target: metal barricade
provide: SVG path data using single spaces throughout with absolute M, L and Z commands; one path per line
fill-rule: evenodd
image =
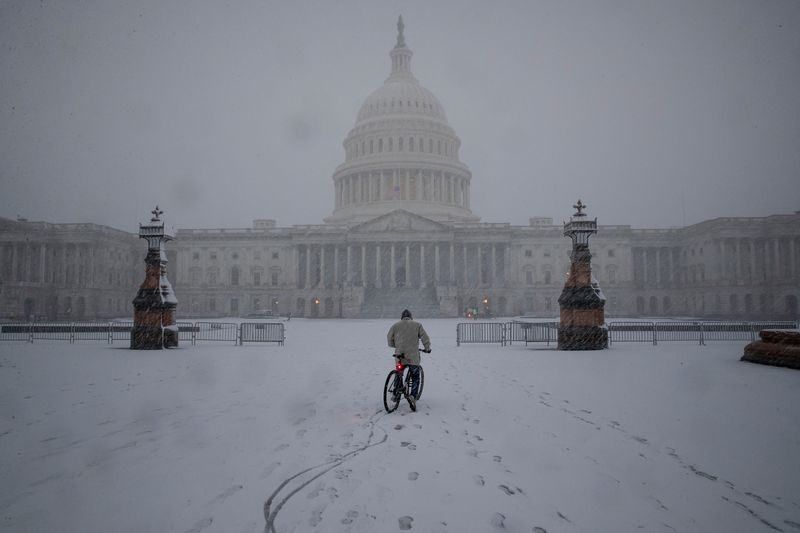
M 238 342 L 238 335 L 239 329 L 237 323 L 207 322 L 195 322 L 196 331 L 195 336 L 196 341 L 212 341 L 233 342 L 235 346 Z
M 134 325 L 134 321 L 114 321 L 109 323 L 109 332 L 110 342 L 112 343 L 116 340 L 122 340 L 130 342 L 131 332 Z
M 274 342 L 284 346 L 285 335 L 284 337 L 284 323 L 269 323 L 257 322 L 249 323 L 240 323 L 240 346 L 247 342 Z
M 27 323 L 2 323 L 0 326 L 0 341 L 19 341 L 32 342 L 30 328 L 31 324 Z
M 187 341 L 194 345 L 195 343 L 195 338 L 197 331 L 195 324 L 191 322 L 179 321 L 175 324 L 178 326 L 178 337 L 179 341 Z
M 456 341 L 458 347 L 462 343 L 500 343 L 503 347 L 505 344 L 505 328 L 503 323 L 497 322 L 491 323 L 474 322 L 470 323 L 459 323 L 457 326 L 457 334 Z
M 526 345 L 531 342 L 544 342 L 548 344 L 552 341 L 557 341 L 559 322 L 510 322 L 506 324 L 506 339 L 509 345 L 515 342 L 525 342 Z
M 703 342 L 708 341 L 741 340 L 755 340 L 757 333 L 754 333 L 752 324 L 749 322 L 736 322 L 714 321 L 702 322 L 703 332 Z
M 80 322 L 71 324 L 73 333 L 72 338 L 72 342 L 79 340 L 104 341 L 110 342 L 109 325 L 107 322 Z
M 655 332 L 655 325 L 653 322 L 631 321 L 615 321 L 609 323 L 609 344 L 616 342 L 652 342 L 653 346 L 657 344 Z
M 66 340 L 70 342 L 74 342 L 74 335 L 73 328 L 74 324 L 65 322 L 36 322 L 30 324 L 30 343 L 35 339 L 46 340 Z
M 679 321 L 665 321 L 654 323 L 656 341 L 693 341 L 704 345 L 703 332 L 703 324 L 699 322 Z

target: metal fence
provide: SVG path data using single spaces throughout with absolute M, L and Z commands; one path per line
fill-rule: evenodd
M 557 341 L 559 322 L 510 322 L 506 324 L 506 336 L 508 344 L 513 344 L 513 342 L 523 342 L 527 345 L 530 342 L 544 342 L 548 344 L 552 341 Z
M 284 324 L 271 322 L 269 323 L 241 323 L 240 328 L 240 344 L 247 342 L 277 342 L 280 346 L 284 344 L 285 337 L 284 332 Z
M 609 343 L 618 342 L 652 342 L 653 345 L 657 344 L 655 330 L 655 322 L 621 321 L 616 322 L 610 322 L 608 326 L 609 332 Z
M 211 341 L 232 342 L 238 345 L 238 335 L 239 329 L 237 323 L 205 322 L 196 322 L 194 325 L 196 329 L 195 336 L 196 341 Z
M 456 339 L 457 345 L 464 343 L 500 343 L 503 347 L 506 343 L 506 324 L 497 322 L 472 322 L 470 323 L 461 323 L 457 324 Z
M 33 342 L 37 340 L 55 340 L 72 342 L 79 341 L 104 341 L 111 343 L 117 341 L 130 342 L 134 321 L 113 321 L 111 322 L 55 322 L 9 323 L 0 324 L 0 341 L 16 341 Z M 189 342 L 193 345 L 198 341 L 216 341 L 231 342 L 235 345 L 244 342 L 275 342 L 282 346 L 285 341 L 284 325 L 280 323 L 244 323 L 240 325 L 235 323 L 200 322 L 177 322 L 179 341 Z
M 788 321 L 739 322 L 735 321 L 612 321 L 608 323 L 609 343 L 628 342 L 644 342 L 656 345 L 660 342 L 696 342 L 703 345 L 711 341 L 753 341 L 757 339 L 759 331 L 765 329 L 797 329 L 799 323 Z M 517 321 L 506 323 L 484 322 L 458 323 L 456 345 L 464 343 L 499 343 L 503 345 L 515 342 L 544 342 L 548 344 L 552 341 L 557 343 L 559 322 L 524 322 Z

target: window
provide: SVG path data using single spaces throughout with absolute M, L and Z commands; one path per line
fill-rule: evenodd
M 233 252 L 232 255 L 232 259 L 237 260 L 239 257 L 238 252 Z
M 441 141 L 442 140 L 438 140 L 437 143 L 437 151 L 438 155 L 441 155 L 442 151 L 441 146 L 442 148 Z
M 409 137 L 408 141 L 409 151 L 412 152 L 414 151 L 414 139 L 413 137 Z
M 382 152 L 383 150 L 383 140 L 382 138 L 378 140 L 378 152 Z
M 279 252 L 275 251 L 276 252 L 272 252 L 272 259 L 274 260 L 278 260 L 279 258 Z
M 551 282 L 551 272 L 549 271 L 545 271 L 545 284 L 550 284 Z
M 525 257 L 532 257 L 532 250 L 525 250 Z
M 271 275 L 271 282 L 272 286 L 277 286 L 278 284 L 278 278 L 279 274 L 277 272 L 273 272 Z
M 551 297 L 546 297 L 545 300 L 545 310 L 548 311 L 552 311 L 552 301 Z
M 210 252 L 209 256 L 211 260 L 216 260 L 217 258 L 217 252 L 213 251 L 211 252 Z
M 388 140 L 388 150 L 390 153 L 393 149 L 393 139 L 391 136 Z
M 403 151 L 404 143 L 404 138 L 400 136 L 398 144 L 398 149 L 399 151 Z
M 253 285 L 258 286 L 261 284 L 261 273 L 257 271 L 253 273 Z
M 254 254 L 254 259 L 257 260 L 261 260 L 261 252 L 259 251 L 255 251 Z
M 238 286 L 239 284 L 239 276 L 240 272 L 238 267 L 234 266 L 231 270 L 231 285 L 234 286 Z
M 238 313 L 239 308 L 238 303 L 238 299 L 236 298 L 231 298 L 230 303 L 230 308 L 231 314 L 235 314 Z
M 524 310 L 532 312 L 534 309 L 534 298 L 530 296 L 527 296 L 525 300 L 526 309 Z
M 211 297 L 208 302 L 209 306 L 209 311 L 213 311 L 212 312 L 216 310 L 216 305 L 215 298 Z
M 193 251 L 192 258 L 194 261 L 198 261 L 200 256 L 199 252 L 194 252 Z
M 531 285 L 533 285 L 533 272 L 531 271 L 527 271 L 525 272 L 526 276 L 526 284 Z
M 545 250 L 543 254 L 544 257 L 551 257 L 551 252 L 549 250 Z
M 614 257 L 615 255 L 615 250 L 613 249 L 609 249 L 608 252 L 608 257 Z

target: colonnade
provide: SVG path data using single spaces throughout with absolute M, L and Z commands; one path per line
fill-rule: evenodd
M 379 171 L 361 172 L 337 178 L 335 182 L 336 198 L 336 208 L 357 204 L 396 200 L 412 200 L 438 202 L 470 208 L 469 177 L 444 172 L 404 169 L 397 169 L 390 171 Z
M 714 239 L 706 246 L 660 247 L 632 247 L 633 258 L 634 282 L 650 286 L 674 286 L 719 281 L 738 283 L 751 283 L 796 278 L 800 273 L 800 239 L 793 237 L 775 237 L 771 238 L 726 238 Z
M 299 288 L 353 286 L 383 288 L 421 288 L 443 285 L 468 286 L 491 286 L 505 283 L 506 267 L 509 263 L 510 247 L 496 243 L 461 243 L 435 241 L 431 242 L 378 242 L 346 244 L 309 244 L 297 246 L 297 279 Z
M 796 277 L 800 274 L 798 267 L 798 252 L 800 252 L 800 239 L 792 237 L 772 237 L 774 238 L 754 239 L 730 238 L 714 240 L 714 246 L 718 257 L 716 273 L 720 279 L 735 281 L 758 281 L 777 280 Z

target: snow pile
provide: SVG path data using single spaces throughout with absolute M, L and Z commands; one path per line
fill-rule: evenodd
M 800 473 L 798 469 L 800 377 L 796 371 L 739 362 L 745 343 L 617 344 L 603 352 L 560 352 L 541 346 L 455 345 L 455 320 L 423 320 L 433 341 L 433 354 L 422 357 L 427 383 L 415 414 L 405 404 L 388 416 L 382 409 L 381 388 L 393 362 L 384 337 L 393 320 L 292 320 L 286 323 L 287 346 L 205 344 L 164 351 L 132 351 L 116 344 L 8 343 L 0 345 L 0 526 L 6 531 L 256 532 L 273 531 L 549 531 L 623 532 L 628 531 L 797 531 L 800 527 Z

